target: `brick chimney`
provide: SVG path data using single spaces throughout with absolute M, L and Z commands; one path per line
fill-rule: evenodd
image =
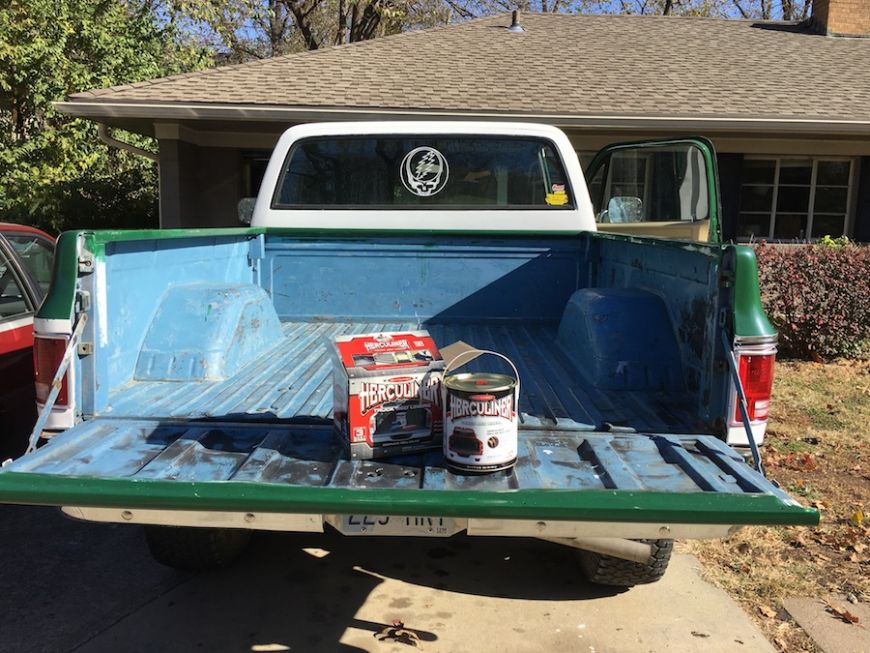
M 831 36 L 857 36 L 870 37 L 870 0 L 813 0 L 812 23 L 819 32 Z

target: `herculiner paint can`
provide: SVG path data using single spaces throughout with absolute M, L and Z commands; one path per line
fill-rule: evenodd
M 499 353 L 483 350 L 472 350 L 455 357 L 445 370 L 442 383 L 444 418 L 444 456 L 449 467 L 464 472 L 493 472 L 511 468 L 516 463 L 518 443 L 518 417 L 519 379 L 515 366 L 508 358 Z M 466 354 L 493 354 L 507 361 L 514 370 L 515 376 L 489 373 L 470 373 L 448 374 L 449 368 Z

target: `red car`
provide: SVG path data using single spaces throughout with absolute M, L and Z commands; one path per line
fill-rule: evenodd
M 36 408 L 33 367 L 33 317 L 47 291 L 50 282 L 54 257 L 55 240 L 46 233 L 28 226 L 0 222 L 0 461 L 23 454 L 28 436 L 36 418 Z

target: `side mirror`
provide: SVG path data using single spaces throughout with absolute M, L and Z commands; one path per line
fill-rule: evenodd
M 251 224 L 256 201 L 256 197 L 245 197 L 240 200 L 237 206 L 238 218 L 241 223 L 250 225 Z
M 634 223 L 643 221 L 643 204 L 640 198 L 628 196 L 617 196 L 611 198 L 608 203 L 606 214 L 608 222 L 615 224 L 620 223 Z

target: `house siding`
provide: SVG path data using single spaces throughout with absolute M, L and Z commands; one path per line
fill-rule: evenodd
M 160 224 L 162 228 L 184 228 L 238 226 L 237 204 L 242 195 L 242 159 L 240 151 L 236 148 L 202 147 L 177 139 L 160 139 Z
M 194 170 L 193 145 L 177 140 L 160 140 L 159 145 L 159 208 L 161 228 L 175 228 L 187 226 L 195 196 L 190 192 L 193 187 L 191 177 Z

